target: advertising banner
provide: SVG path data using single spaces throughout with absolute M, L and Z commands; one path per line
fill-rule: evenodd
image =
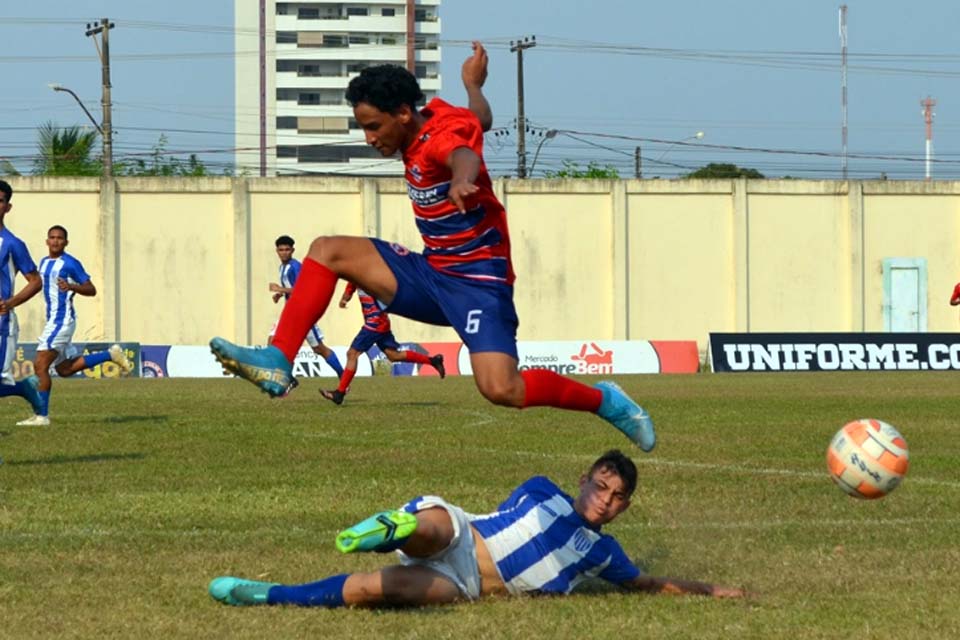
M 139 343 L 126 342 L 112 343 L 89 342 L 87 343 L 73 343 L 81 355 L 107 350 L 113 344 L 119 344 L 133 364 L 133 369 L 129 377 L 139 377 L 141 369 L 141 347 Z M 18 345 L 12 366 L 15 379 L 20 379 L 34 374 L 34 362 L 36 355 L 36 341 L 31 343 Z M 74 378 L 97 379 L 104 378 L 117 378 L 121 377 L 119 366 L 109 360 L 91 369 L 86 369 L 70 377 Z M 50 372 L 52 376 L 57 377 L 56 371 L 51 367 Z
M 594 375 L 680 373 L 696 373 L 700 368 L 696 341 L 582 341 L 542 342 L 524 341 L 518 343 L 519 366 L 521 370 L 535 368 L 549 369 L 564 375 Z M 142 345 L 143 377 L 221 377 L 224 373 L 207 346 Z M 401 343 L 401 349 L 432 355 L 443 354 L 447 375 L 472 375 L 468 350 L 461 342 L 425 342 L 421 343 Z M 357 376 L 368 376 L 376 374 L 431 376 L 438 375 L 432 366 L 404 362 L 390 363 L 378 347 L 359 357 Z M 294 375 L 298 377 L 335 377 L 335 373 L 323 359 L 307 347 L 302 347 L 294 364 Z M 342 363 L 346 363 L 347 347 L 331 347 Z
M 181 377 L 214 378 L 223 377 L 223 369 L 211 352 L 209 346 L 142 345 L 143 377 Z M 299 377 L 327 377 L 336 378 L 336 374 L 325 361 L 308 347 L 302 347 L 294 363 L 294 376 Z M 370 359 L 364 354 L 359 357 L 357 376 L 368 376 L 372 374 Z M 341 364 L 346 362 L 346 347 L 331 347 L 340 360 Z
M 715 372 L 826 371 L 960 370 L 960 334 L 954 333 L 711 333 L 710 337 L 711 369 Z
M 598 375 L 676 373 L 696 373 L 699 368 L 699 358 L 696 343 L 692 341 L 580 341 L 546 342 L 520 341 L 518 345 L 519 369 L 547 369 L 563 375 Z M 465 347 L 460 350 L 459 374 L 472 375 L 468 351 Z

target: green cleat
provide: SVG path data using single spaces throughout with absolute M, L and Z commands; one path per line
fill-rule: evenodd
M 381 512 L 370 517 L 339 534 L 336 539 L 336 548 L 343 553 L 349 553 L 357 551 L 364 551 L 386 552 L 398 549 L 411 534 L 416 530 L 417 522 L 416 515 L 402 511 L 395 510 Z
M 212 580 L 208 588 L 209 593 L 211 597 L 225 604 L 236 606 L 245 606 L 269 604 L 268 599 L 269 590 L 278 584 L 243 579 L 229 576 L 222 576 Z

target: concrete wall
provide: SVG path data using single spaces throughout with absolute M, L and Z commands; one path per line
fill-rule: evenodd
M 883 331 L 882 259 L 892 257 L 924 257 L 928 265 L 928 325 L 930 331 L 956 331 L 960 322 L 947 300 L 960 271 L 960 182 L 676 181 L 499 180 L 494 186 L 508 208 L 517 281 L 516 300 L 521 321 L 519 338 L 527 340 L 628 339 L 695 339 L 703 346 L 709 331 Z M 278 279 L 273 239 L 284 233 L 297 239 L 297 257 L 303 258 L 313 237 L 323 234 L 372 235 L 421 248 L 402 180 L 345 178 L 120 178 L 115 180 L 11 178 L 15 193 L 6 225 L 27 242 L 36 261 L 44 254 L 46 228 L 60 223 L 70 230 L 70 251 L 83 262 L 100 292 L 96 298 L 78 300 L 78 338 L 200 345 L 214 335 L 260 344 L 281 309 L 271 302 L 267 284 Z M 321 324 L 333 344 L 348 344 L 360 325 L 360 310 L 333 307 Z M 453 331 L 395 318 L 395 332 L 400 340 L 455 340 Z M 32 341 L 42 327 L 42 304 L 38 298 L 19 309 L 22 341 Z

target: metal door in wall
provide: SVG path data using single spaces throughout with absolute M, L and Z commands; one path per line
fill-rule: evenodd
M 883 260 L 883 294 L 884 330 L 891 332 L 906 332 L 911 333 L 927 331 L 927 267 L 925 258 L 888 258 Z

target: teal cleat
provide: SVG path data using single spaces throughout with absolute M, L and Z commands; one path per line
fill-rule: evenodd
M 386 552 L 398 549 L 411 534 L 416 530 L 417 524 L 416 515 L 406 512 L 394 510 L 381 512 L 370 517 L 339 534 L 336 539 L 336 548 L 343 553 L 350 553 L 356 551 L 365 551 Z
M 278 584 L 243 579 L 229 576 L 221 576 L 212 580 L 208 588 L 210 596 L 220 602 L 234 606 L 245 606 L 269 604 L 268 599 L 269 590 Z
M 648 413 L 628 396 L 616 383 L 604 381 L 595 385 L 603 394 L 601 405 L 597 412 L 599 416 L 608 421 L 645 452 L 649 452 L 656 446 L 656 436 L 653 422 Z
M 254 348 L 240 347 L 220 337 L 215 337 L 210 342 L 210 349 L 225 370 L 251 382 L 272 397 L 283 397 L 296 385 L 292 371 L 292 365 L 277 347 Z
M 39 415 L 43 413 L 42 406 L 42 400 L 38 389 L 39 383 L 39 378 L 35 375 L 31 375 L 21 380 L 17 385 L 22 393 L 23 397 L 27 400 L 33 409 L 35 415 Z

